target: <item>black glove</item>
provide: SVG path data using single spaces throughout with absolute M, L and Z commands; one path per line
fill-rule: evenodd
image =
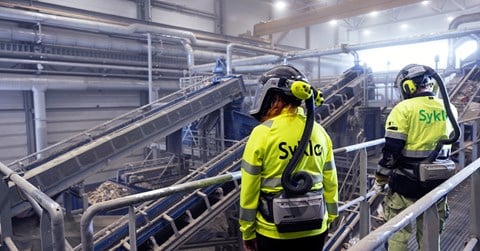
M 375 181 L 373 187 L 373 188 L 377 193 L 383 193 L 386 189 L 388 182 L 388 176 L 383 175 L 377 172 L 376 171 L 375 177 Z
M 248 240 L 243 240 L 243 244 L 244 248 L 245 251 L 256 251 L 258 250 L 257 245 L 255 237 L 254 239 Z

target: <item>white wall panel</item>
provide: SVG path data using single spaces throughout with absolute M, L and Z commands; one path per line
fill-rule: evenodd
M 46 95 L 48 144 L 51 145 L 66 138 L 76 135 L 139 107 L 141 98 L 141 93 L 132 91 L 47 91 Z M 89 178 L 85 183 L 95 183 L 115 176 L 116 170 L 122 166 L 109 166 L 104 170 Z M 143 148 L 134 152 L 122 162 L 127 163 L 137 161 L 143 159 Z
M 105 92 L 91 91 L 47 91 L 46 95 L 48 144 L 51 145 L 65 138 L 80 133 L 140 106 L 140 93 L 136 92 L 104 91 Z
M 206 12 L 213 13 L 214 11 L 214 0 L 194 0 L 196 1 L 188 0 L 162 0 L 160 1 L 165 2 L 181 6 L 184 6 L 193 9 L 197 9 Z
M 254 24 L 264 21 L 269 19 L 270 5 L 264 1 L 252 0 L 231 0 L 225 1 L 225 5 L 224 24 L 224 31 L 226 35 L 237 36 L 244 33 L 249 32 L 253 35 L 253 30 Z
M 87 10 L 103 13 L 122 16 L 132 18 L 137 18 L 137 12 L 136 5 L 135 1 L 123 0 L 69 0 L 42 0 L 41 2 L 49 3 L 58 5 Z
M 22 158 L 28 154 L 25 116 L 25 112 L 23 102 L 23 95 L 21 91 L 0 91 L 0 162 L 6 165 L 15 160 Z
M 213 19 L 198 16 L 194 16 L 186 14 L 182 14 L 181 12 L 177 12 L 169 10 L 166 10 L 158 8 L 152 8 L 152 21 L 160 23 L 165 24 L 192 29 L 200 30 L 208 32 L 214 32 L 214 23 Z

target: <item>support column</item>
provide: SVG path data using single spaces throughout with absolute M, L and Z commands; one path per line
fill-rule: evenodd
M 33 94 L 34 112 L 35 134 L 35 144 L 37 152 L 47 147 L 48 146 L 47 137 L 47 122 L 46 113 L 45 88 L 36 86 L 32 87 Z M 41 158 L 40 154 L 36 158 Z
M 151 103 L 154 101 L 154 97 L 157 95 L 154 95 L 153 91 L 152 74 L 152 47 L 151 34 L 149 33 L 147 33 L 147 39 L 148 53 L 147 57 L 148 63 L 148 78 L 149 96 L 149 103 Z
M 368 198 L 366 198 L 367 190 L 367 180 L 368 176 L 367 171 L 367 153 L 366 149 L 359 150 L 360 158 L 360 172 L 359 176 L 360 188 L 360 195 L 364 197 L 364 200 L 360 204 L 360 225 L 359 229 L 360 233 L 360 238 L 364 237 L 370 233 L 371 226 L 370 221 L 370 206 L 368 202 Z

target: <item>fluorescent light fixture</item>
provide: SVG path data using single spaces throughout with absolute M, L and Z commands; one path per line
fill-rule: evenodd
M 339 22 L 338 21 L 334 19 L 334 20 L 329 21 L 330 25 L 334 26 L 335 25 Z
M 373 17 L 374 17 L 378 15 L 378 11 L 373 11 L 368 14 Z

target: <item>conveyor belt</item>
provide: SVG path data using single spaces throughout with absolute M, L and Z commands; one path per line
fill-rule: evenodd
M 225 184 L 203 188 L 190 192 L 178 193 L 164 198 L 160 200 L 145 203 L 137 207 L 136 223 L 137 227 L 137 243 L 142 244 L 151 236 L 155 236 L 157 244 L 162 248 L 159 250 L 172 250 L 179 247 L 184 243 L 195 233 L 199 230 L 213 217 L 214 217 L 238 200 L 239 192 L 239 185 L 232 182 Z M 202 166 L 186 177 L 178 181 L 177 184 L 240 170 L 240 162 L 246 140 L 245 138 Z M 94 239 L 95 250 L 128 250 L 122 245 L 129 240 L 128 235 L 128 215 L 121 218 L 104 229 L 95 234 Z M 218 197 L 216 193 L 218 188 L 221 188 L 223 196 Z M 78 245 L 74 250 L 80 250 L 82 245 Z
M 324 96 L 325 100 L 324 104 L 316 109 L 315 114 L 316 121 L 321 123 L 325 127 L 329 126 L 344 114 L 352 109 L 362 99 L 363 95 L 362 87 L 367 85 L 366 81 L 368 80 L 367 75 L 369 73 L 360 67 L 354 67 L 346 71 L 345 71 L 343 75 L 336 79 L 330 85 L 325 88 L 322 88 L 322 92 Z
M 45 193 L 52 197 L 89 177 L 108 165 L 128 155 L 131 151 L 144 146 L 156 138 L 166 136 L 180 129 L 184 126 L 242 97 L 244 90 L 243 79 L 239 77 L 233 77 L 193 92 L 174 95 L 172 100 L 160 101 L 145 106 L 115 120 L 89 131 L 75 138 L 65 141 L 65 145 L 55 146 L 40 154 L 42 158 L 27 165 L 23 164 L 26 159 L 14 163 L 8 166 L 15 170 L 25 170 L 24 177 L 30 182 L 41 189 Z M 12 192 L 13 197 L 12 202 L 13 215 L 29 208 L 29 204 L 23 201 L 16 192 Z
M 231 184 L 222 185 L 223 197 L 214 199 L 216 189 L 221 186 L 211 187 L 189 193 L 176 194 L 155 202 L 147 203 L 139 207 L 136 222 L 138 227 L 137 236 L 137 244 L 142 244 L 151 236 L 155 236 L 156 243 L 160 246 L 160 250 L 172 250 L 179 247 L 187 241 L 191 236 L 202 228 L 204 224 L 237 201 L 240 188 Z M 322 118 L 322 124 L 332 123 L 343 114 L 353 108 L 362 97 L 361 84 L 365 79 L 363 69 L 352 69 L 336 80 L 327 90 L 326 97 L 326 106 L 333 107 L 326 116 Z M 246 139 L 244 139 L 200 168 L 196 172 L 177 182 L 177 184 L 198 179 L 217 175 L 238 170 L 240 165 L 240 160 Z M 95 250 L 126 250 L 122 243 L 128 243 L 128 218 L 125 216 L 96 234 L 94 238 Z M 210 205 L 205 205 L 206 200 Z M 337 97 L 341 99 L 339 104 Z M 80 249 L 80 245 L 76 249 Z
M 480 93 L 480 67 L 477 66 L 479 65 L 475 65 L 465 73 L 454 87 L 450 92 L 450 97 L 451 101 L 457 108 L 459 112 L 459 120 L 465 120 L 469 118 L 474 118 L 480 116 L 480 105 L 478 102 L 478 96 Z

